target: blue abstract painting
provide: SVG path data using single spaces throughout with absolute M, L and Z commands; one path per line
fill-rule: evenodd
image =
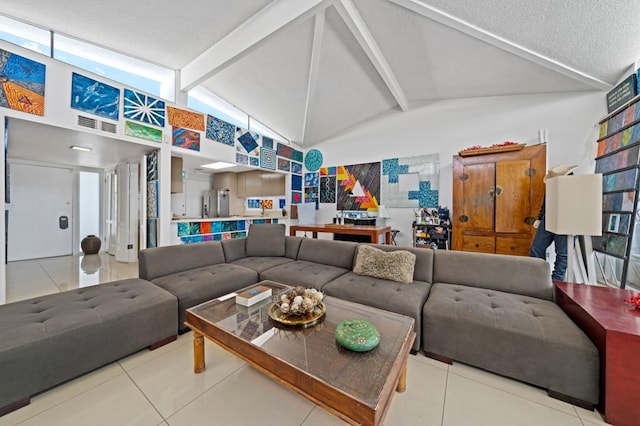
M 439 154 L 386 159 L 382 161 L 380 191 L 380 203 L 387 207 L 434 208 L 438 207 L 439 199 L 438 185 L 439 181 Z
M 293 162 L 292 160 L 291 165 L 291 173 L 301 175 L 302 173 L 302 163 Z
M 0 49 L 0 99 L 0 106 L 22 111 L 42 116 L 44 115 L 45 86 L 46 68 L 44 64 L 40 63 L 10 52 Z
M 291 189 L 295 191 L 301 191 L 302 189 L 302 176 L 295 175 L 291 175 Z
M 248 165 L 249 163 L 249 158 L 247 155 L 239 153 L 236 153 L 236 163 L 241 164 Z
M 207 115 L 206 138 L 219 142 L 226 145 L 233 146 L 234 144 L 234 139 L 236 128 L 235 126 L 225 121 L 211 115 Z
M 305 187 L 317 187 L 319 184 L 319 173 L 315 172 L 313 173 L 305 173 L 304 178 L 305 178 L 305 182 L 304 183 Z
M 71 108 L 89 113 L 113 120 L 118 120 L 119 114 L 120 89 L 97 81 L 73 72 L 72 81 Z
M 165 103 L 164 101 L 124 88 L 124 102 L 123 113 L 124 117 L 145 123 L 161 127 L 164 127 L 165 123 Z
M 173 146 L 194 150 L 196 151 L 200 151 L 200 134 L 198 131 L 172 126 L 172 134 Z
M 240 152 L 246 153 L 250 155 L 259 156 L 259 145 L 260 136 L 258 133 L 254 132 L 244 129 L 238 127 L 235 132 L 236 146 L 237 150 Z

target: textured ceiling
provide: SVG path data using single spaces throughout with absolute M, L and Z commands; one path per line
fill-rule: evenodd
M 0 0 L 0 13 L 181 71 L 183 90 L 200 84 L 292 141 L 308 147 L 369 120 L 445 99 L 537 93 L 609 90 L 640 57 L 640 38 L 637 34 L 640 6 L 637 0 L 598 1 L 592 0 L 341 0 L 195 0 L 180 2 L 141 0 L 137 1 L 59 0 L 55 2 Z

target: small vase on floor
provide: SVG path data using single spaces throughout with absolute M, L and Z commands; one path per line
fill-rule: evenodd
M 101 239 L 94 235 L 89 235 L 81 241 L 81 249 L 85 255 L 96 254 L 99 252 L 101 245 Z

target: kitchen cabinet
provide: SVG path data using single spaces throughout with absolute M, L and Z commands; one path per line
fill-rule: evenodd
M 453 156 L 453 190 L 452 249 L 457 250 L 528 256 L 535 229 L 532 225 L 537 217 L 543 201 L 545 189 L 543 179 L 546 172 L 546 144 L 525 147 L 518 151 L 465 157 Z
M 257 170 L 255 171 L 238 173 L 237 178 L 237 190 L 238 196 L 244 198 L 249 197 L 272 196 L 282 196 L 286 194 L 285 189 L 285 174 L 271 173 Z
M 171 193 L 183 193 L 183 159 L 178 157 L 171 157 L 171 182 L 170 186 L 171 190 Z

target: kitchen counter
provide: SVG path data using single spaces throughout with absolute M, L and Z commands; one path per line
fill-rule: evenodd
M 282 223 L 287 229 L 289 222 L 288 217 L 283 217 L 281 216 L 271 215 L 264 216 L 260 215 L 234 216 L 229 217 L 207 218 L 195 217 L 191 218 L 187 217 L 183 217 L 172 220 L 170 226 L 171 244 L 175 245 L 201 242 L 206 241 L 218 241 L 226 239 L 239 238 L 246 237 L 249 228 L 252 223 Z

